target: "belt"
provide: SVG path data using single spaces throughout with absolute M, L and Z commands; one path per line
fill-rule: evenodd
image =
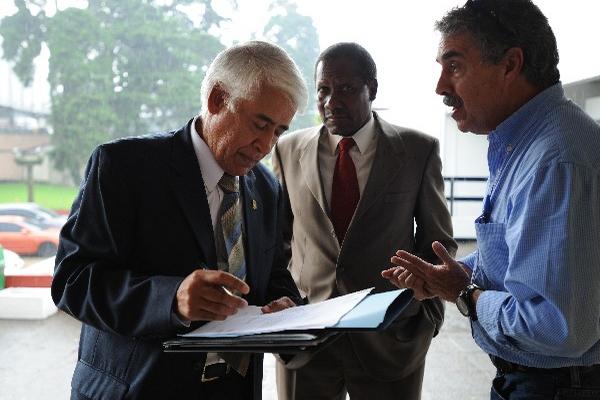
M 226 376 L 231 370 L 230 366 L 226 363 L 222 362 L 221 363 L 217 363 L 204 366 L 202 375 L 201 380 L 203 383 L 213 381 Z
M 598 368 L 600 370 L 600 365 L 585 366 L 577 367 L 543 368 L 525 366 L 508 361 L 496 356 L 490 355 L 490 358 L 494 366 L 500 371 L 504 373 L 520 372 L 533 373 L 541 373 L 570 374 L 572 369 L 575 368 L 579 369 L 581 371 L 585 371 Z

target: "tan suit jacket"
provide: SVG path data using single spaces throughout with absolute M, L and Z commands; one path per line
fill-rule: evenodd
M 390 258 L 397 249 L 404 249 L 432 262 L 437 261 L 430 244 L 437 239 L 453 254 L 457 247 L 452 237 L 451 219 L 445 201 L 438 140 L 421 133 L 389 124 L 374 114 L 377 139 L 377 148 L 368 180 L 342 245 L 338 243 L 330 217 L 330 207 L 325 200 L 318 163 L 318 144 L 320 135 L 328 134 L 324 127 L 315 127 L 294 132 L 281 138 L 275 148 L 273 160 L 274 170 L 282 183 L 286 205 L 285 242 L 291 252 L 289 268 L 301 294 L 312 303 L 373 286 L 380 292 L 395 288 L 379 274 L 390 265 Z M 352 346 L 367 373 L 380 380 L 396 380 L 408 375 L 423 363 L 431 339 L 443 322 L 444 304 L 438 299 L 421 302 L 414 300 L 405 313 L 384 332 L 349 334 Z

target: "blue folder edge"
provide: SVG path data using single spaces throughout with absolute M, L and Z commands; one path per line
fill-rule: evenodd
M 402 311 L 409 305 L 412 297 L 412 291 L 404 289 L 372 294 L 370 294 L 355 307 L 340 319 L 340 321 L 329 329 L 340 330 L 353 329 L 360 329 L 373 330 L 384 329 L 399 316 Z

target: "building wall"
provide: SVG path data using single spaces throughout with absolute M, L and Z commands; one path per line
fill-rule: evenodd
M 565 96 L 573 101 L 583 109 L 593 118 L 598 122 L 600 122 L 600 77 L 593 78 L 568 84 L 564 85 Z
M 593 118 L 598 122 L 600 123 L 600 96 L 595 96 L 589 98 L 585 100 L 584 110 Z
M 48 146 L 50 142 L 50 136 L 46 133 L 39 133 L 33 132 L 31 133 L 20 133 L 16 134 L 6 133 L 0 133 L 0 181 L 20 181 L 26 179 L 26 167 L 17 165 L 14 158 L 13 148 L 30 149 L 40 146 Z M 34 167 L 34 179 L 41 181 L 49 181 L 49 163 L 46 159 L 41 165 Z
M 443 175 L 447 177 L 487 177 L 488 173 L 487 160 L 487 135 L 478 135 L 468 132 L 466 133 L 459 130 L 455 121 L 451 118 L 450 114 L 446 114 L 445 123 L 443 147 L 442 151 Z

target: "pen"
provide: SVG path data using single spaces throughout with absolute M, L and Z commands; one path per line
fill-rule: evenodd
M 220 285 L 220 286 L 225 293 L 231 296 L 235 296 L 229 289 L 224 286 Z M 199 269 L 206 270 L 210 270 L 212 269 L 208 268 L 204 262 L 201 262 L 198 267 Z
M 224 286 L 221 286 L 221 287 L 225 292 L 227 294 L 231 296 L 234 296 L 234 294 L 228 289 Z
M 491 201 L 491 197 L 489 194 L 485 197 L 483 211 L 481 215 L 475 221 L 476 223 L 481 224 L 486 224 L 490 222 L 491 213 L 492 205 Z

